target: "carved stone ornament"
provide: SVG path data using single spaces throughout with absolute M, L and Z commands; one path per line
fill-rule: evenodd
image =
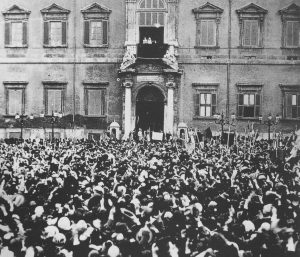
M 178 70 L 179 69 L 177 60 L 176 58 L 174 49 L 170 47 L 167 51 L 162 60 L 168 65 L 175 70 Z
M 123 58 L 123 61 L 120 67 L 121 70 L 123 70 L 130 66 L 131 65 L 135 63 L 136 59 L 134 52 L 134 49 L 130 47 L 127 47 L 127 49 Z

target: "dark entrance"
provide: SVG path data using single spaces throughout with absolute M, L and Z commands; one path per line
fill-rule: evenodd
M 136 125 L 137 129 L 141 128 L 143 131 L 149 129 L 152 131 L 163 131 L 164 113 L 164 96 L 158 88 L 152 86 L 148 86 L 139 90 L 136 100 Z

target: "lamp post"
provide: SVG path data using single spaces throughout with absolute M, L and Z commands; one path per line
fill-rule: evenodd
M 268 126 L 268 140 L 270 144 L 270 140 L 271 128 L 273 125 L 277 125 L 279 123 L 280 117 L 277 113 L 276 117 L 273 117 L 271 113 L 270 113 L 267 118 L 267 119 L 263 121 L 263 117 L 261 116 L 259 116 L 259 120 L 261 124 L 264 124 Z
M 220 124 L 221 126 L 221 142 L 222 144 L 224 133 L 224 127 L 225 125 L 229 125 L 229 126 L 233 125 L 236 120 L 236 115 L 233 113 L 230 117 L 226 117 L 222 111 L 222 114 L 215 114 L 214 117 L 216 119 L 215 122 L 216 124 Z
M 51 121 L 51 126 L 52 130 L 51 137 L 52 142 L 54 138 L 54 125 L 57 121 L 58 122 L 59 119 L 62 118 L 62 114 L 61 112 L 57 112 L 52 110 Z
M 18 115 L 20 114 L 16 113 L 15 118 L 16 120 L 20 122 L 21 130 L 21 132 L 20 137 L 22 141 L 23 139 L 23 133 L 24 121 L 28 119 L 29 116 L 30 121 L 31 120 L 33 120 L 34 116 L 32 114 L 28 116 L 26 115 L 24 114 Z

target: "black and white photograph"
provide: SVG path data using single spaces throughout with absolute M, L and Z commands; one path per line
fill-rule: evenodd
M 0 257 L 300 257 L 300 0 L 0 0 Z

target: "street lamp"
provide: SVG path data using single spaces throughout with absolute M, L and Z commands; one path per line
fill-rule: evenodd
M 28 119 L 29 118 L 31 120 L 35 119 L 33 118 L 35 117 L 31 114 L 28 116 L 24 114 L 18 115 L 20 114 L 16 113 L 15 118 L 16 120 L 20 122 L 21 129 L 21 133 L 20 137 L 22 141 L 23 139 L 23 133 L 24 121 Z
M 276 125 L 279 123 L 280 117 L 278 114 L 273 118 L 272 114 L 270 113 L 267 118 L 267 119 L 263 121 L 263 117 L 261 116 L 259 116 L 259 120 L 261 124 L 264 124 L 268 126 L 268 140 L 270 144 L 270 142 L 271 126 Z
M 220 124 L 221 126 L 221 142 L 223 141 L 224 131 L 224 127 L 225 125 L 229 125 L 229 126 L 233 125 L 236 120 L 236 115 L 233 113 L 230 117 L 226 117 L 223 112 L 222 112 L 221 116 L 220 114 L 216 114 L 213 116 L 216 120 L 215 121 L 216 124 Z
M 53 142 L 54 136 L 54 125 L 57 121 L 58 122 L 59 119 L 62 118 L 62 114 L 61 112 L 57 112 L 52 110 L 51 120 L 52 132 L 52 136 L 51 138 Z

